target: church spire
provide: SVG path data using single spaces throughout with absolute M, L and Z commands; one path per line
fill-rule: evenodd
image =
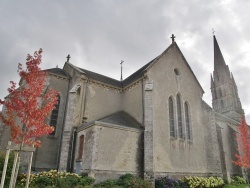
M 244 114 L 238 94 L 237 87 L 234 79 L 231 73 L 230 72 L 229 68 L 226 64 L 215 36 L 213 34 L 214 50 L 214 68 L 213 75 L 211 78 L 211 90 L 213 101 L 212 100 L 213 108 L 214 110 L 219 113 L 227 116 L 233 119 L 238 120 L 241 118 L 242 114 Z
M 215 35 L 213 35 L 214 47 L 214 70 L 219 70 L 217 69 L 225 68 L 226 66 L 226 64 L 222 54 L 220 48 L 216 39 Z

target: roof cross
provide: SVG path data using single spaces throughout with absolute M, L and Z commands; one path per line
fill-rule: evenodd
M 67 54 L 69 55 L 65 58 L 67 58 L 67 62 L 69 62 L 70 57 L 71 59 L 70 54 Z
M 212 27 L 212 31 L 213 37 L 215 32 L 215 31 Z
M 175 41 L 175 37 L 176 38 L 173 33 L 172 36 L 170 38 L 172 39 L 172 43 L 176 42 Z

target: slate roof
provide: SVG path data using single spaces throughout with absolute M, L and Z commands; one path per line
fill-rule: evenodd
M 144 73 L 147 72 L 148 68 L 156 62 L 157 62 L 157 59 L 166 53 L 170 49 L 174 46 L 176 46 L 180 53 L 183 59 L 186 63 L 191 72 L 196 80 L 198 84 L 203 92 L 204 94 L 204 91 L 200 84 L 198 80 L 184 56 L 178 46 L 176 42 L 174 42 L 162 53 L 151 61 L 145 65 L 128 77 L 122 81 L 117 80 L 94 72 L 92 72 L 88 70 L 77 67 L 75 67 L 84 72 L 85 72 L 87 77 L 94 80 L 111 85 L 116 87 L 123 88 L 129 85 L 135 81 L 143 77 Z
M 142 125 L 138 122 L 131 116 L 125 112 L 123 111 L 121 111 L 101 119 L 97 121 L 97 122 L 110 124 L 123 127 L 133 128 L 143 130 L 143 129 Z
M 122 82 L 122 86 L 125 87 L 127 86 L 138 79 L 142 77 L 143 77 L 144 73 L 145 73 L 147 68 L 156 58 L 154 59 L 135 72 L 124 80 Z
M 122 87 L 122 85 L 121 81 L 116 80 L 112 78 L 106 76 L 93 72 L 90 71 L 85 69 L 79 68 L 79 69 L 85 73 L 86 73 L 86 76 L 91 79 L 98 81 L 114 86 L 118 87 Z
M 150 67 L 151 63 L 152 65 L 155 59 L 156 60 L 160 55 L 158 56 L 145 65 L 128 77 L 122 81 L 116 80 L 100 74 L 92 72 L 88 70 L 76 67 L 87 74 L 85 75 L 91 79 L 99 81 L 110 85 L 122 88 L 127 86 L 137 80 L 143 77 L 144 73 L 146 72 L 148 67 Z M 171 48 L 173 44 L 171 44 L 161 55 L 165 53 Z
M 122 81 L 117 80 L 100 74 L 84 69 L 77 67 L 78 68 L 85 73 L 88 78 L 101 82 L 114 86 L 122 88 L 127 86 L 143 76 L 146 71 L 147 68 L 156 58 L 151 61 L 138 70 L 128 77 Z
M 66 77 L 70 77 L 63 69 L 57 68 L 53 68 L 51 69 L 46 69 L 46 71 L 50 73 L 55 74 Z

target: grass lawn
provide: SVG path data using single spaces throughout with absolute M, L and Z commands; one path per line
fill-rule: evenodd
M 224 188 L 250 188 L 250 184 L 239 184 L 237 185 L 225 185 Z

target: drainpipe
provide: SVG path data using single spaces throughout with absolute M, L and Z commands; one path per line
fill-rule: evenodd
M 62 144 L 63 135 L 63 131 L 65 126 L 66 118 L 67 110 L 68 102 L 69 92 L 70 84 L 71 76 L 68 81 L 68 85 L 66 98 L 66 102 L 65 106 L 64 115 L 63 124 L 61 132 L 59 145 L 57 161 L 57 171 L 59 170 L 59 166 L 61 154 Z
M 144 175 L 144 163 L 145 165 L 144 159 L 145 155 L 144 154 L 144 130 L 142 131 L 141 140 L 142 140 L 141 143 L 141 165 L 140 172 L 141 170 L 140 174 L 143 179 Z M 142 124 L 145 129 L 144 121 L 145 123 L 145 114 L 144 99 L 144 78 L 142 78 L 142 114 L 143 112 L 142 119 Z
M 73 132 L 71 142 L 71 149 L 70 158 L 69 171 L 72 172 L 73 172 L 74 168 L 74 163 L 75 153 L 75 149 L 76 141 L 77 131 L 76 133 L 77 128 L 75 128 L 77 127 L 73 128 Z
M 142 125 L 144 126 L 145 113 L 144 100 L 144 78 L 142 78 L 142 114 L 143 112 L 142 119 Z

